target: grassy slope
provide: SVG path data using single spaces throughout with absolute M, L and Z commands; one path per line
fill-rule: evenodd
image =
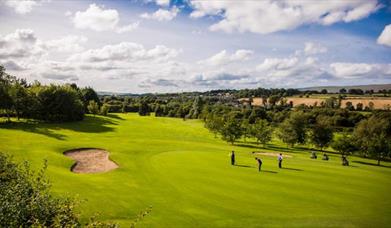
M 145 227 L 253 227 L 262 226 L 317 227 L 321 226 L 370 227 L 385 227 L 391 223 L 391 199 L 388 197 L 391 189 L 391 166 L 380 167 L 356 162 L 376 162 L 359 158 L 351 158 L 352 167 L 341 167 L 339 158 L 332 155 L 330 162 L 309 159 L 309 151 L 298 148 L 292 151 L 275 141 L 269 148 L 274 151 L 291 152 L 292 158 L 287 158 L 283 165 L 290 169 L 277 169 L 276 157 L 264 157 L 264 172 L 258 173 L 256 169 L 256 162 L 251 152 L 257 150 L 252 143 L 234 147 L 240 166 L 230 167 L 228 153 L 233 147 L 215 138 L 205 129 L 200 121 L 184 121 L 180 119 L 145 117 L 130 114 L 107 117 L 87 117 L 85 121 L 78 123 L 56 124 L 18 124 L 11 126 L 0 125 L 0 150 L 14 155 L 15 159 L 31 161 L 33 168 L 41 168 L 43 159 L 48 159 L 49 163 L 48 173 L 56 193 L 67 193 L 85 201 L 81 205 L 82 215 L 86 218 L 98 212 L 101 218 L 114 221 L 127 225 L 141 211 L 152 205 L 152 212 L 138 226 Z M 68 169 L 74 163 L 70 159 L 62 155 L 63 151 L 78 147 L 95 147 L 104 148 L 111 152 L 111 158 L 120 165 L 120 169 L 104 174 L 73 174 Z

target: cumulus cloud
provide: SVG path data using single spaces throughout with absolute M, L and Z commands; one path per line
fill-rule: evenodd
M 31 12 L 35 6 L 39 5 L 41 1 L 39 0 L 7 0 L 3 2 L 6 6 L 7 6 L 14 9 L 15 12 L 19 14 L 26 14 Z
M 146 13 L 141 14 L 140 17 L 146 19 L 150 19 L 160 21 L 170 21 L 174 19 L 177 15 L 179 13 L 179 9 L 176 7 L 171 8 L 173 9 L 167 10 L 163 9 L 159 9 L 153 13 L 152 14 Z
M 334 63 L 330 64 L 330 69 L 331 67 L 332 72 L 336 77 L 343 78 L 357 78 L 370 77 L 374 78 L 383 77 L 391 78 L 391 64 L 378 64 L 356 63 L 351 63 L 337 62 L 339 63 Z
M 46 47 L 60 52 L 79 52 L 85 49 L 82 45 L 82 44 L 87 42 L 87 37 L 83 36 L 82 36 L 69 35 L 62 38 L 47 41 L 45 44 Z
M 44 54 L 44 50 L 38 41 L 33 31 L 29 29 L 17 29 L 15 32 L 4 36 L 0 36 L 0 58 L 4 59 L 11 58 L 25 58 L 34 56 L 38 57 Z
M 118 12 L 114 9 L 105 9 L 104 6 L 100 6 L 95 4 L 91 4 L 85 11 L 77 11 L 71 19 L 75 27 L 79 29 L 88 29 L 96 31 L 115 31 L 121 33 L 131 31 L 137 28 L 139 24 L 138 22 L 133 23 L 125 26 L 119 26 L 120 17 Z
M 375 0 L 355 0 L 333 1 L 292 1 L 288 0 L 276 1 L 271 0 L 257 1 L 205 1 L 189 0 L 194 10 L 190 15 L 193 19 L 209 15 L 221 18 L 218 22 L 210 26 L 210 31 L 222 31 L 230 33 L 235 31 L 242 32 L 250 31 L 254 33 L 266 34 L 286 30 L 291 30 L 306 24 L 317 24 L 330 25 L 339 22 L 349 22 L 359 20 L 378 10 L 382 6 Z
M 174 84 L 174 80 L 161 79 L 157 79 L 151 80 L 152 79 L 148 79 L 146 80 L 141 82 L 138 86 L 142 88 L 149 88 L 157 86 L 160 87 L 179 87 L 175 82 Z
M 118 44 L 112 45 L 107 45 L 101 48 L 97 49 L 91 49 L 84 52 L 73 55 L 68 60 L 78 62 L 80 61 L 85 62 L 92 62 L 115 61 L 163 61 L 174 57 L 178 55 L 179 51 L 174 49 L 167 48 L 167 47 L 162 45 L 158 45 L 151 49 L 146 49 L 140 44 L 128 42 L 123 42 Z
M 67 81 L 75 81 L 79 80 L 78 76 L 74 75 L 75 74 L 71 74 L 60 72 L 53 71 L 51 72 L 45 72 L 41 74 L 42 77 L 48 79 L 56 80 Z
M 216 54 L 205 60 L 199 61 L 199 64 L 203 64 L 215 66 L 222 65 L 237 61 L 245 61 L 249 59 L 250 59 L 254 52 L 250 50 L 238 49 L 235 53 L 231 54 L 228 54 L 226 50 L 222 50 L 222 51 Z
M 379 37 L 378 36 L 377 43 L 380 44 L 385 45 L 391 47 L 391 24 L 390 24 L 386 26 L 385 26 L 384 30 L 382 32 Z
M 319 44 L 318 44 L 311 42 L 306 42 L 305 44 L 304 53 L 307 55 L 313 55 L 322 53 L 326 53 L 328 50 L 327 48 Z

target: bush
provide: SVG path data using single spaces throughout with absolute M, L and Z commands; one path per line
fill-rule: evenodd
M 44 175 L 46 164 L 41 171 L 36 174 L 31 172 L 27 163 L 21 166 L 11 162 L 9 157 L 0 152 L 0 227 L 27 227 L 31 226 L 40 227 L 76 227 L 80 226 L 79 218 L 74 211 L 74 204 L 71 200 L 64 198 L 57 198 L 52 196 L 49 191 L 50 186 Z

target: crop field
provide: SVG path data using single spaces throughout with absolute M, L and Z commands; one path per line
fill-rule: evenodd
M 146 210 L 151 210 L 135 227 L 330 227 L 388 227 L 391 223 L 391 164 L 383 161 L 381 166 L 376 166 L 376 161 L 355 157 L 348 157 L 352 166 L 342 166 L 340 156 L 330 151 L 330 161 L 309 159 L 311 150 L 306 147 L 288 148 L 277 139 L 263 148 L 250 140 L 237 142 L 233 147 L 207 131 L 200 120 L 187 120 L 149 116 L 141 117 L 135 114 L 111 114 L 107 117 L 87 115 L 85 121 L 59 124 L 48 124 L 22 121 L 16 123 L 0 125 L 0 150 L 12 155 L 14 160 L 19 161 L 28 160 L 34 170 L 42 168 L 45 158 L 48 162 L 47 174 L 52 184 L 52 189 L 56 195 L 66 195 L 80 200 L 78 209 L 85 221 L 90 217 L 95 215 L 105 221 L 113 221 L 127 228 L 138 214 Z M 101 148 L 108 152 L 111 160 L 118 166 L 107 173 L 75 173 L 70 171 L 75 161 L 62 153 L 76 148 Z M 234 149 L 237 155 L 237 165 L 231 167 L 228 154 Z M 278 169 L 275 153 L 284 153 L 283 169 Z M 258 172 L 255 156 L 263 159 L 262 171 Z

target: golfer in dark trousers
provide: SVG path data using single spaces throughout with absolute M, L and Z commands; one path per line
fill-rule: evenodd
M 262 161 L 261 159 L 256 157 L 255 160 L 257 160 L 258 164 L 259 173 L 261 171 Z
M 231 165 L 235 165 L 235 155 L 234 151 L 232 151 L 230 156 L 231 158 Z
M 279 161 L 278 165 L 279 163 L 279 168 L 282 168 L 282 162 L 283 158 L 281 152 L 280 155 L 278 157 L 278 163 Z

